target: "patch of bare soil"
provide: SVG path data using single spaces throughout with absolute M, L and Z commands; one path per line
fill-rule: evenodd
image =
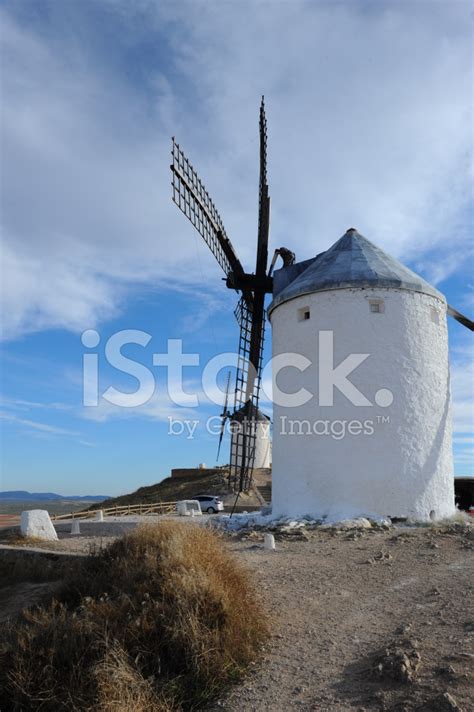
M 474 543 L 474 530 L 463 526 L 452 526 L 444 529 L 414 528 L 385 531 L 335 532 L 309 531 L 304 538 L 279 540 L 275 552 L 262 550 L 263 534 L 253 533 L 242 539 L 234 538 L 229 545 L 252 569 L 274 622 L 273 637 L 263 653 L 263 659 L 245 683 L 235 688 L 228 698 L 219 700 L 214 708 L 237 712 L 260 710 L 280 712 L 290 709 L 339 712 L 372 710 L 406 712 L 441 712 L 445 710 L 474 710 L 473 695 L 474 628 L 472 551 Z

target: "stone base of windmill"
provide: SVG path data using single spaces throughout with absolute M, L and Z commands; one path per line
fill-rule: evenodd
M 233 515 L 223 514 L 213 517 L 210 525 L 216 528 L 231 532 L 256 531 L 270 531 L 282 536 L 288 536 L 292 539 L 298 538 L 305 539 L 306 530 L 312 529 L 345 531 L 375 529 L 383 530 L 392 528 L 392 523 L 389 518 L 381 517 L 356 517 L 349 519 L 335 518 L 334 520 L 318 519 L 307 516 L 298 518 L 280 517 L 273 516 L 271 507 L 265 507 L 259 512 L 252 512 L 238 513 Z
M 49 514 L 47 510 L 29 510 L 21 513 L 21 525 L 20 529 L 22 537 L 34 538 L 49 541 L 58 541 L 58 536 L 53 525 Z

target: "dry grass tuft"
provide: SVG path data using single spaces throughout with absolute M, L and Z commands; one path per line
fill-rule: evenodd
M 266 623 L 247 574 L 224 548 L 216 535 L 200 527 L 163 521 L 160 525 L 142 527 L 115 542 L 109 548 L 87 558 L 66 583 L 60 595 L 47 606 L 24 611 L 22 620 L 0 630 L 0 708 L 12 710 L 88 710 L 148 712 L 167 712 L 171 710 L 190 710 L 202 705 L 239 677 L 255 657 L 266 634 Z
M 94 676 L 97 684 L 99 704 L 97 708 L 98 712 L 117 712 L 117 710 L 138 711 L 150 710 L 150 712 L 173 712 L 175 706 L 159 694 L 155 688 L 152 679 L 145 679 L 138 669 L 130 663 L 126 652 L 116 643 L 108 649 L 105 658 L 94 667 Z
M 33 547 L 39 544 L 44 544 L 44 540 L 39 538 L 22 536 L 19 527 L 11 527 L 0 530 L 0 542 L 10 545 L 19 546 L 29 546 Z
M 473 520 L 467 512 L 462 510 L 458 510 L 450 517 L 448 517 L 433 523 L 432 526 L 436 527 L 436 526 L 440 527 L 447 526 L 455 524 L 466 525 L 473 525 Z

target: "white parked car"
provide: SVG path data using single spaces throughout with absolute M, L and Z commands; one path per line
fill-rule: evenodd
M 198 501 L 200 504 L 202 512 L 206 512 L 210 514 L 213 514 L 224 510 L 224 505 L 222 501 L 219 497 L 210 495 L 200 495 L 193 498 L 193 499 Z

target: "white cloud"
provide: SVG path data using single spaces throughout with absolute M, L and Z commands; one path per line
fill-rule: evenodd
M 124 392 L 121 398 L 118 392 L 115 397 L 115 405 L 100 397 L 98 406 L 92 407 L 83 406 L 76 412 L 79 416 L 91 421 L 104 422 L 113 419 L 137 418 L 167 422 L 169 417 L 180 419 L 187 419 L 200 418 L 201 412 L 197 409 L 191 409 L 174 404 L 165 392 L 157 391 L 144 405 L 129 407 L 130 395 Z
M 117 392 L 114 397 L 115 405 L 100 396 L 98 405 L 93 407 L 82 407 L 76 411 L 77 415 L 88 420 L 100 422 L 105 422 L 112 419 L 137 418 L 162 422 L 167 422 L 168 418 L 183 419 L 203 419 L 221 414 L 225 399 L 225 382 L 219 378 L 219 383 L 206 383 L 205 388 L 202 380 L 188 378 L 180 382 L 171 380 L 167 383 L 157 383 L 153 396 L 143 404 L 129 407 L 130 399 L 130 394 L 117 388 Z M 267 394 L 271 394 L 271 379 L 265 381 L 265 390 L 261 390 L 260 406 L 265 413 L 271 408 L 271 400 Z M 234 381 L 232 377 L 230 385 L 228 408 L 232 410 L 234 399 Z M 189 398 L 189 405 L 180 405 L 183 391 Z M 226 366 L 223 372 L 228 371 Z
M 31 436 L 46 438 L 54 438 L 61 437 L 72 438 L 80 444 L 89 447 L 95 447 L 95 444 L 83 438 L 80 431 L 60 427 L 32 419 L 21 417 L 8 411 L 0 413 L 0 419 L 24 430 Z M 11 399 L 2 399 L 1 403 L 5 408 L 14 410 L 27 411 L 39 409 L 46 411 L 61 411 L 72 410 L 71 406 L 59 403 L 42 403 Z
M 76 436 L 80 434 L 76 431 L 72 431 L 40 422 L 22 418 L 20 418 L 8 413 L 0 413 L 0 418 L 7 421 L 35 430 L 41 431 L 43 433 L 53 435 L 59 435 Z
M 11 339 L 29 331 L 58 327 L 80 331 L 116 315 L 131 288 L 174 283 L 199 284 L 205 272 L 209 289 L 222 293 L 218 269 L 202 247 L 202 273 L 196 263 L 193 230 L 169 200 L 169 135 L 175 130 L 214 198 L 245 265 L 253 267 L 256 234 L 257 112 L 260 93 L 266 93 L 268 107 L 273 246 L 287 244 L 303 259 L 327 247 L 351 224 L 395 255 L 419 259 L 436 281 L 459 269 L 469 240 L 466 207 L 471 196 L 468 166 L 471 147 L 469 98 L 471 73 L 469 3 L 381 3 L 371 7 L 358 3 L 158 3 L 109 0 L 110 26 L 117 31 L 114 48 L 125 66 L 132 49 L 138 81 L 129 81 L 98 43 L 87 42 L 87 25 L 75 34 L 71 31 L 83 4 L 68 5 L 67 29 L 60 2 L 48 6 L 57 31 L 53 41 L 33 25 L 24 26 L 3 10 L 3 220 L 4 334 Z
M 28 411 L 32 409 L 60 410 L 65 411 L 70 410 L 72 406 L 64 403 L 56 402 L 46 402 L 46 403 L 15 398 L 0 397 L 0 405 L 10 409 L 24 411 L 24 410 Z

